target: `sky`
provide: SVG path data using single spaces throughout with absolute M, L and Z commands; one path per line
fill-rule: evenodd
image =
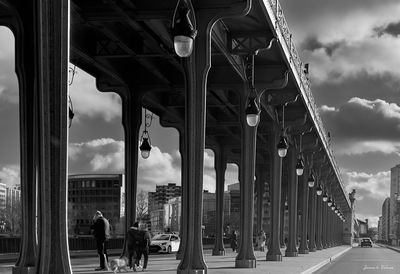
M 332 148 L 342 174 L 344 187 L 347 192 L 356 189 L 356 214 L 359 219 L 369 218 L 369 223 L 376 226 L 384 199 L 389 196 L 390 180 L 390 168 L 400 163 L 400 2 L 396 0 L 301 0 L 281 0 L 281 4 L 302 61 L 310 64 L 310 78 L 312 90 L 326 129 L 331 133 Z M 69 173 L 124 173 L 124 136 L 121 121 L 121 101 L 118 95 L 111 93 L 102 93 L 96 90 L 94 78 L 78 68 L 70 88 L 70 93 L 75 113 L 69 137 Z M 20 179 L 19 152 L 18 82 L 14 70 L 14 39 L 11 31 L 4 27 L 0 27 L 0 125 L 2 129 L 0 140 L 0 180 L 8 184 L 18 184 Z M 149 130 L 153 147 L 150 157 L 146 160 L 139 157 L 138 178 L 138 188 L 147 191 L 154 191 L 157 184 L 180 183 L 180 156 L 178 150 L 178 134 L 174 128 L 161 128 L 155 115 Z M 204 189 L 214 192 L 215 188 L 214 158 L 212 151 L 206 150 L 204 166 Z M 225 176 L 226 185 L 238 182 L 238 171 L 236 165 L 229 165 Z

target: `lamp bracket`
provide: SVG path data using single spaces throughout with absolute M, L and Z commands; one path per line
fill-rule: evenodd
M 227 48 L 230 50 L 231 54 L 238 55 L 256 55 L 262 52 L 271 50 L 273 45 L 277 40 L 276 38 L 269 35 L 265 35 L 265 32 L 250 32 L 250 36 L 248 32 L 242 32 L 240 33 L 234 33 L 236 34 L 229 33 L 227 41 Z
M 289 134 L 290 133 L 292 135 L 298 135 L 305 136 L 303 135 L 309 132 L 312 131 L 312 126 L 311 128 L 309 124 L 306 124 L 307 120 L 307 115 L 306 113 L 302 119 L 298 119 L 292 122 L 288 122 L 291 123 L 292 123 Z

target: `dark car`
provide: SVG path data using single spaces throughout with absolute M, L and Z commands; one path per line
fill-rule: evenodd
M 360 243 L 361 248 L 362 247 L 367 246 L 372 247 L 372 243 L 371 239 L 367 238 L 363 238 Z

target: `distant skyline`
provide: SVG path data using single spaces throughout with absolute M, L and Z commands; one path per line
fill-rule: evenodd
M 389 196 L 390 180 L 390 168 L 400 163 L 400 2 L 396 0 L 339 0 L 331 1 L 309 0 L 281 0 L 283 9 L 302 61 L 310 64 L 310 78 L 313 93 L 326 129 L 331 133 L 331 142 L 334 154 L 342 173 L 345 190 L 349 193 L 356 188 L 356 214 L 359 219 L 369 218 L 371 224 L 376 227 L 384 199 Z M 69 173 L 122 173 L 124 169 L 124 136 L 121 121 L 121 101 L 118 95 L 111 93 L 102 93 L 96 90 L 94 78 L 77 67 L 78 73 L 75 77 L 70 92 L 76 114 L 70 130 L 69 159 Z M 0 26 L 0 127 L 4 129 L 1 134 L 0 151 L 0 179 L 7 184 L 19 183 L 19 149 L 18 84 L 14 69 L 14 39 L 10 30 Z M 178 150 L 178 135 L 175 129 L 160 127 L 157 116 L 149 130 L 153 146 L 150 157 L 145 161 L 139 156 L 138 179 L 139 189 L 152 192 L 156 184 L 180 183 L 180 156 Z M 204 180 L 204 189 L 215 191 L 214 155 L 208 149 L 205 153 Z M 238 182 L 237 166 L 229 164 L 226 176 L 227 185 Z

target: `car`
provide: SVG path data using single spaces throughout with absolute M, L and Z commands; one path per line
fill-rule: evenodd
M 149 248 L 149 252 L 152 253 L 170 253 L 178 251 L 180 243 L 180 239 L 178 235 L 174 234 L 159 234 L 154 236 L 151 240 L 151 242 Z
M 361 248 L 362 247 L 367 246 L 372 247 L 372 243 L 371 239 L 367 238 L 363 238 L 360 243 Z

